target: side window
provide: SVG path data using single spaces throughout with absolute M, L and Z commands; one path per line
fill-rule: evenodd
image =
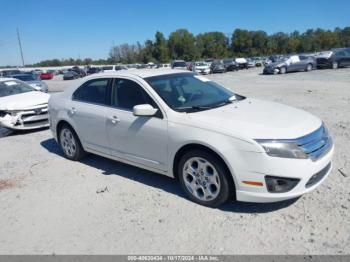
M 155 103 L 143 89 L 140 85 L 133 81 L 126 79 L 115 79 L 114 85 L 112 91 L 112 106 L 118 107 L 123 109 L 132 110 L 135 105 L 146 104 L 150 104 L 157 109 L 158 107 Z
M 76 100 L 89 103 L 100 104 L 105 105 L 109 105 L 108 92 L 108 87 L 109 79 L 96 79 L 88 82 L 84 84 L 76 90 L 73 94 L 73 99 Z
M 336 54 L 336 56 L 345 56 L 345 52 L 341 51 L 338 51 Z

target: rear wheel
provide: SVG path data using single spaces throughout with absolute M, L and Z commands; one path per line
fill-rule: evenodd
M 230 197 L 233 190 L 233 186 L 228 177 L 230 175 L 223 164 L 221 160 L 217 158 L 214 154 L 200 150 L 193 150 L 184 154 L 179 163 L 178 170 L 178 177 L 182 188 L 191 200 L 199 204 L 210 207 L 217 207 L 227 201 Z
M 334 61 L 332 63 L 332 69 L 337 69 L 339 66 L 338 62 Z
M 79 139 L 75 132 L 69 125 L 65 124 L 60 128 L 59 133 L 59 143 L 64 154 L 66 158 L 76 161 L 81 160 L 86 154 L 86 153 L 83 148 Z

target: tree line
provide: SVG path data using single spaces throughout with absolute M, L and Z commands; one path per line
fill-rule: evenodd
M 124 63 L 128 64 L 137 63 L 146 63 L 150 62 L 159 63 L 167 63 L 174 59 L 182 59 L 186 61 L 190 61 L 208 58 L 242 57 L 259 56 L 265 56 L 273 54 L 284 54 L 293 53 L 314 52 L 326 50 L 337 47 L 350 47 L 350 27 L 332 29 L 331 30 L 317 29 L 310 29 L 302 33 L 295 31 L 291 33 L 286 33 L 280 32 L 269 35 L 264 31 L 260 30 L 256 31 L 237 29 L 231 35 L 227 35 L 221 32 L 208 32 L 195 35 L 190 32 L 186 29 L 179 29 L 173 32 L 166 38 L 163 33 L 157 31 L 153 40 L 146 40 L 143 45 L 138 42 L 135 44 L 124 44 L 112 46 L 107 59 L 93 60 L 89 58 L 83 59 L 65 59 L 61 60 L 57 59 L 47 60 L 34 64 L 34 66 L 55 66 L 74 65 L 105 64 Z

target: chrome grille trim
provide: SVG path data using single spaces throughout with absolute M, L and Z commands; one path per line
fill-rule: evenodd
M 294 142 L 309 156 L 311 160 L 315 161 L 328 152 L 332 147 L 333 143 L 331 138 L 329 135 L 327 130 L 323 124 L 322 124 L 320 128 L 319 128 L 315 131 L 307 135 L 300 138 L 294 140 L 293 143 Z

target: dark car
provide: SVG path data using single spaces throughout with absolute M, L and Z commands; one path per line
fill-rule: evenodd
M 188 70 L 186 62 L 183 60 L 174 60 L 171 64 L 171 68 L 173 69 L 177 69 Z
M 235 71 L 239 69 L 239 67 L 237 63 L 236 63 L 234 59 L 224 59 L 223 61 L 226 71 Z
M 336 69 L 342 67 L 350 66 L 350 48 L 338 48 L 336 49 L 332 49 L 331 51 L 321 52 L 316 58 L 317 68 L 331 68 Z
M 71 71 L 66 71 L 68 72 L 64 73 L 63 78 L 63 80 L 71 80 L 75 79 L 80 78 L 80 75 L 74 71 L 73 70 L 69 70 Z
M 21 74 L 21 71 L 19 70 L 12 69 L 14 70 L 4 70 L 0 72 L 0 75 L 3 77 L 11 77 L 13 75 Z
M 99 68 L 94 67 L 90 67 L 87 71 L 88 76 L 89 75 L 101 72 L 101 69 Z
M 210 69 L 212 74 L 213 73 L 222 73 L 226 72 L 226 69 L 224 64 L 222 60 L 214 60 L 211 64 Z
M 81 69 L 77 66 L 75 66 L 69 71 L 73 71 L 79 75 L 79 77 L 83 77 L 87 75 L 85 71 Z
M 285 56 L 280 58 L 275 62 L 269 63 L 271 64 L 266 65 L 263 71 L 264 74 L 276 74 L 278 73 L 283 74 L 288 72 L 305 71 L 311 71 L 311 70 L 316 68 L 316 62 L 314 57 L 312 56 L 300 55 L 293 55 L 291 56 Z

